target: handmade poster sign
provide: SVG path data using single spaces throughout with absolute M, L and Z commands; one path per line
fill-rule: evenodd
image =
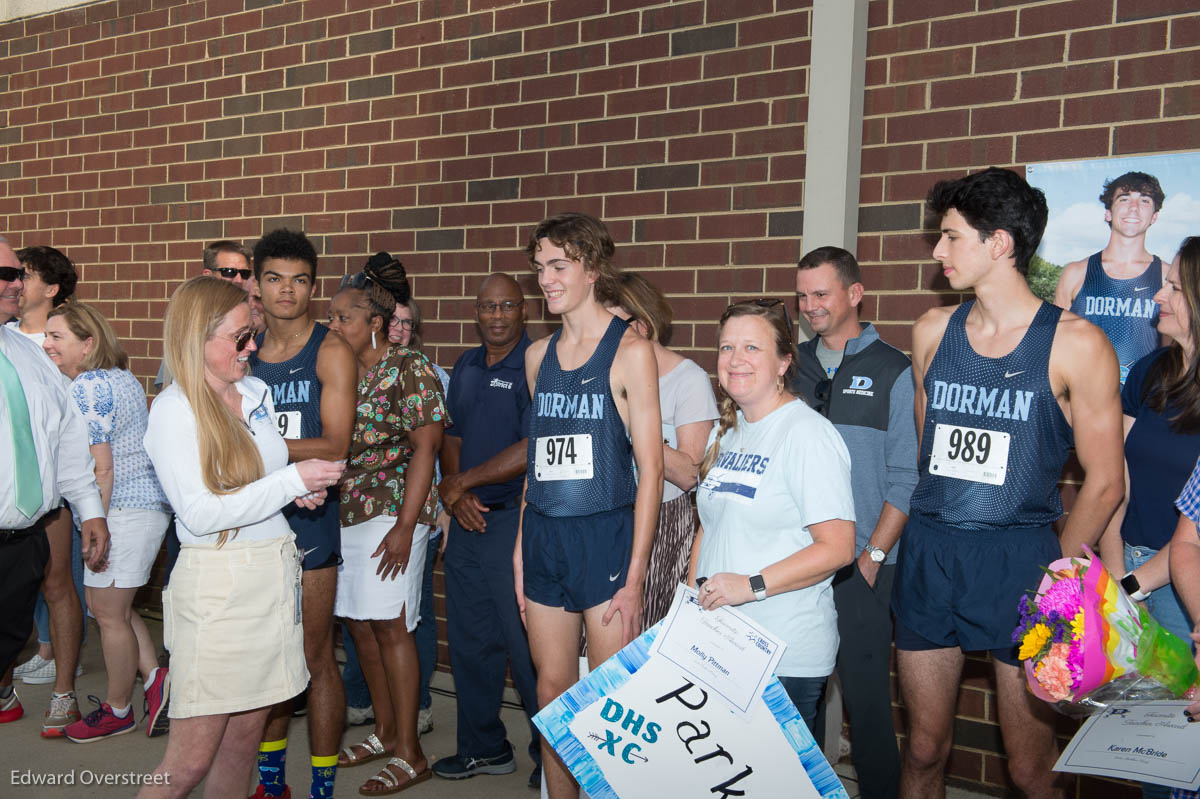
M 642 635 L 538 713 L 534 721 L 591 799 L 660 799 L 664 796 L 757 797 L 849 798 L 777 679 L 760 671 L 764 663 L 773 667 L 784 645 L 734 609 L 724 608 L 702 614 L 721 622 L 696 623 L 695 591 L 681 586 L 666 620 Z M 748 645 L 759 654 L 758 637 L 772 653 L 749 666 L 725 665 L 715 653 L 736 651 L 732 638 L 752 636 Z M 736 683 L 762 680 L 763 686 L 740 707 L 736 703 L 744 692 Z M 706 653 L 702 668 L 692 646 Z M 711 652 L 722 668 L 717 668 L 707 660 Z M 658 647 L 652 646 L 659 635 L 665 636 Z
M 1083 773 L 1133 780 L 1191 790 L 1200 789 L 1200 725 L 1188 723 L 1182 709 L 1192 703 L 1188 700 L 1141 703 L 1115 703 L 1087 719 L 1062 754 L 1054 767 L 1056 771 Z

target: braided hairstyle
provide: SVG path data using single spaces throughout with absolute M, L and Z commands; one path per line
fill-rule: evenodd
M 346 290 L 357 290 L 363 293 L 362 301 L 355 304 L 368 310 L 368 319 L 376 316 L 381 317 L 385 332 L 397 304 L 407 304 L 411 297 L 411 289 L 402 263 L 388 253 L 382 251 L 377 253 L 368 260 L 361 272 L 343 277 L 339 287 L 339 293 Z
M 781 380 L 782 391 L 788 393 L 797 369 L 795 354 L 795 347 L 790 320 L 784 304 L 778 300 L 755 300 L 731 304 L 722 315 L 719 322 L 718 337 L 729 319 L 736 317 L 757 316 L 764 319 L 773 328 L 777 356 L 790 362 Z M 719 457 L 721 440 L 729 429 L 737 428 L 737 404 L 725 391 L 723 387 L 718 386 L 719 406 L 719 418 L 716 436 L 706 452 L 698 471 L 701 482 Z

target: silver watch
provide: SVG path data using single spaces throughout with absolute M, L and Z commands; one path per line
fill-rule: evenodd
M 868 544 L 864 547 L 864 551 L 868 552 L 870 560 L 875 563 L 882 563 L 886 560 L 887 553 L 881 548 Z

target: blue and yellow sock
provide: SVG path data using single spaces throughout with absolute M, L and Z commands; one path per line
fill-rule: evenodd
M 285 769 L 287 749 L 287 738 L 275 741 L 264 741 L 260 745 L 257 761 L 260 783 L 263 787 L 263 792 L 266 797 L 277 797 L 282 796 L 287 787 Z
M 338 755 L 326 756 L 315 756 L 311 757 L 312 773 L 312 781 L 309 799 L 333 799 L 334 784 L 337 770 Z

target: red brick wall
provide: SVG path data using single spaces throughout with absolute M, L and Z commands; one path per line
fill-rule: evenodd
M 514 0 L 307 0 L 112 0 L 0 25 L 0 230 L 16 244 L 50 243 L 81 265 L 80 296 L 98 302 L 123 337 L 148 388 L 161 354 L 161 322 L 171 290 L 198 270 L 201 244 L 221 236 L 249 241 L 280 224 L 305 229 L 322 252 L 323 290 L 379 248 L 396 252 L 410 269 L 435 360 L 447 365 L 474 339 L 469 303 L 481 276 L 496 269 L 519 273 L 535 295 L 520 248 L 531 225 L 550 212 L 581 208 L 609 220 L 623 267 L 646 270 L 671 297 L 678 318 L 674 344 L 712 369 L 715 320 L 732 295 L 790 294 L 806 196 L 820 202 L 820 187 L 803 187 L 812 0 L 565 0 L 519 3 Z M 933 180 L 989 165 L 1200 148 L 1200 19 L 1193 0 L 874 0 L 870 2 L 859 243 L 869 294 L 863 311 L 891 341 L 907 349 L 910 321 L 932 304 L 955 301 L 932 263 L 919 203 Z M 997 786 L 1007 784 L 998 750 L 994 697 L 984 668 L 972 661 L 962 697 L 952 774 Z

